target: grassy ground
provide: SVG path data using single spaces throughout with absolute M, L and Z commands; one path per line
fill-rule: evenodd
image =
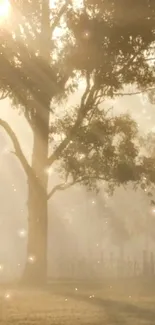
M 88 283 L 84 282 L 68 283 L 54 283 L 43 290 L 30 290 L 12 286 L 8 287 L 1 287 L 0 294 L 0 324 L 7 325 L 7 324 L 14 325 L 35 325 L 95 325 L 155 325 L 155 289 L 154 278 L 149 282 L 131 280 L 129 281 L 115 281 L 109 280 L 102 283 Z

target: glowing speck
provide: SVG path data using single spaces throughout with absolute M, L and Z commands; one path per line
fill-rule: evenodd
M 83 34 L 83 36 L 85 39 L 89 39 L 91 34 L 90 33 L 89 31 L 85 31 Z
M 27 233 L 25 229 L 22 229 L 18 231 L 18 233 L 19 237 L 24 238 L 25 238 Z
M 35 256 L 33 255 L 32 255 L 28 257 L 28 261 L 33 264 L 36 260 Z
M 4 155 L 9 153 L 11 151 L 7 148 L 8 147 L 4 148 L 3 152 L 2 152 Z
M 75 291 L 78 291 L 78 288 L 75 288 Z
M 45 173 L 48 173 L 46 174 L 51 175 L 53 172 L 53 168 L 52 167 L 48 167 L 46 168 L 45 169 Z
M 5 293 L 4 297 L 7 301 L 8 300 L 11 298 L 11 295 L 8 291 L 7 293 Z

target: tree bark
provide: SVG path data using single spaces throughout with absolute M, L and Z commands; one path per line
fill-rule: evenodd
M 23 280 L 25 284 L 36 285 L 42 285 L 46 283 L 47 279 L 47 232 L 48 222 L 47 217 L 48 219 L 47 212 L 47 200 L 46 191 L 42 188 L 35 184 L 30 180 L 29 183 L 28 215 L 28 231 L 27 254 L 27 259 L 23 276 Z
M 32 155 L 32 171 L 28 178 L 28 232 L 27 255 L 27 259 L 23 277 L 24 282 L 31 284 L 44 284 L 47 279 L 47 240 L 48 218 L 48 202 L 47 198 L 48 176 L 46 170 L 48 155 L 49 126 L 49 113 L 50 115 L 49 106 L 50 104 L 46 102 L 46 108 L 43 108 L 42 114 L 38 113 L 35 120 L 33 152 Z
M 50 113 L 50 106 L 52 95 L 46 92 L 46 82 L 49 83 L 48 75 L 45 83 L 40 90 L 37 99 L 34 99 L 35 115 L 34 119 L 33 138 L 32 167 L 32 172 L 28 179 L 28 232 L 27 255 L 27 260 L 23 276 L 24 282 L 31 285 L 44 285 L 47 281 L 47 242 L 48 220 L 48 197 L 47 193 L 48 183 L 48 174 L 46 171 L 48 156 L 49 129 Z M 49 0 L 43 0 L 41 8 L 42 12 L 41 17 L 41 30 L 39 42 L 40 46 L 39 52 L 43 63 L 48 66 L 50 63 L 51 39 L 50 14 Z M 42 70 L 40 70 L 40 78 L 44 77 Z

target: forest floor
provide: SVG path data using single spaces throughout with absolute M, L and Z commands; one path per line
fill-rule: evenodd
M 48 288 L 35 290 L 12 286 L 1 286 L 0 291 L 0 324 L 7 325 L 75 325 L 150 325 L 155 325 L 155 289 L 154 278 L 152 281 L 132 280 L 128 281 L 122 280 L 110 280 L 100 283 L 92 283 L 85 282 L 75 283 L 71 282 L 65 283 L 51 283 Z

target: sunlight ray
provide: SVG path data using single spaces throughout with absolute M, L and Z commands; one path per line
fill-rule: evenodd
M 10 9 L 10 4 L 8 0 L 0 0 L 0 21 L 4 20 L 7 16 L 8 17 Z

